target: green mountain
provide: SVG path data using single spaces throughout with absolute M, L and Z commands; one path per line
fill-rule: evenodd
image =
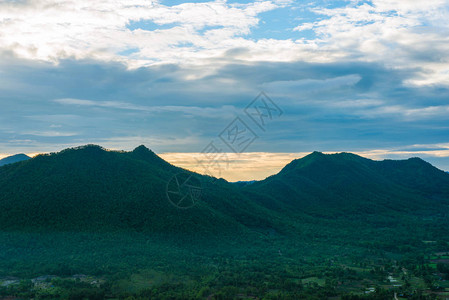
M 322 242 L 327 241 L 345 240 L 364 245 L 375 240 L 382 240 L 382 248 L 400 252 L 404 245 L 418 247 L 422 240 L 445 240 L 449 237 L 446 233 L 449 226 L 449 175 L 418 158 L 396 161 L 392 160 L 374 161 L 350 153 L 326 154 L 315 152 L 309 155 L 291 162 L 277 174 L 242 188 L 244 194 L 266 208 L 284 216 L 284 220 L 291 220 L 301 232 L 311 238 L 320 236 Z
M 349 153 L 327 155 L 317 152 L 291 162 L 278 173 L 261 181 L 232 183 L 191 172 L 169 164 L 146 147 L 140 146 L 132 151 L 109 151 L 93 144 L 33 158 L 0 167 L 0 298 L 7 295 L 23 299 L 105 299 L 326 299 L 337 296 L 341 299 L 393 299 L 393 290 L 427 300 L 414 293 L 442 285 L 447 266 L 441 263 L 449 251 L 449 175 L 420 159 L 374 161 Z M 46 274 L 59 276 L 46 287 L 25 281 L 14 287 L 6 288 L 11 276 L 28 279 Z M 97 287 L 70 279 L 74 274 L 86 274 L 102 283 Z M 402 289 L 386 283 L 388 275 L 401 279 Z M 364 288 L 383 287 L 371 296 L 366 294 Z
M 374 161 L 349 153 L 342 153 L 327 155 L 319 152 L 315 152 L 307 156 L 293 161 L 282 169 L 279 173 L 264 180 L 248 186 L 247 190 L 254 194 L 252 198 L 268 207 L 288 208 L 289 211 L 313 211 L 319 215 L 337 214 L 346 216 L 356 214 L 360 215 L 384 213 L 431 214 L 438 213 L 449 204 L 449 175 L 418 158 L 396 161 L 392 160 Z
M 311 217 L 325 220 L 342 218 L 358 220 L 381 219 L 421 218 L 434 217 L 446 211 L 449 203 L 449 175 L 418 158 L 399 161 L 388 160 L 374 161 L 349 153 L 343 153 L 328 155 L 317 152 L 291 162 L 278 173 L 264 180 L 247 184 L 232 184 L 222 180 L 217 180 L 181 169 L 166 162 L 143 145 L 131 152 L 109 151 L 94 145 L 88 145 L 34 158 L 0 168 L 0 224 L 2 229 L 45 228 L 59 230 L 128 229 L 151 232 L 186 232 L 231 233 L 273 228 L 279 231 L 289 231 L 290 218 Z M 192 209 L 179 209 L 174 189 L 167 194 L 168 190 L 177 188 L 174 179 L 177 174 L 190 177 L 197 183 L 197 203 Z
M 15 155 L 9 156 L 2 159 L 0 159 L 0 166 L 2 166 L 4 165 L 18 162 L 30 159 L 30 157 L 24 154 L 17 154 Z
M 48 155 L 40 155 L 30 160 L 0 168 L 0 228 L 9 230 L 22 229 L 81 230 L 132 230 L 150 232 L 170 232 L 217 233 L 240 232 L 253 224 L 263 224 L 268 222 L 264 218 L 265 214 L 260 212 L 263 208 L 251 202 L 230 184 L 223 180 L 212 183 L 210 178 L 186 171 L 171 165 L 142 145 L 131 152 L 108 151 L 98 146 L 89 145 L 83 147 L 75 148 Z M 192 175 L 199 184 L 200 200 L 192 210 L 178 208 L 172 204 L 167 196 L 167 185 L 174 176 L 179 173 Z

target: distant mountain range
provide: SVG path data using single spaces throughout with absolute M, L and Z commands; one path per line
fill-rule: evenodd
M 0 162 L 0 166 L 2 166 L 4 165 L 18 162 L 30 159 L 30 157 L 24 154 L 18 154 L 16 155 L 11 156 L 1 159 Z
M 235 236 L 274 231 L 284 235 L 295 234 L 314 235 L 308 229 L 313 224 L 314 228 L 330 226 L 330 231 L 357 226 L 371 230 L 378 227 L 391 227 L 418 225 L 430 218 L 443 218 L 449 214 L 449 175 L 418 158 L 398 161 L 390 160 L 374 161 L 349 153 L 328 155 L 316 152 L 291 162 L 277 174 L 261 181 L 233 184 L 187 171 L 170 164 L 142 145 L 131 152 L 108 151 L 98 146 L 89 145 L 65 150 L 55 154 L 41 155 L 21 163 L 6 165 L 0 168 L 0 225 L 3 229 L 16 230 L 35 228 L 45 228 L 53 230 L 128 230 L 164 233 L 177 232 Z M 195 206 L 189 209 L 179 209 L 169 202 L 167 189 L 173 176 L 180 173 L 188 174 L 201 183 L 200 196 Z

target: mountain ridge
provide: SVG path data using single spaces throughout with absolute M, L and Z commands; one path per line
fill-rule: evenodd
M 426 211 L 430 214 L 433 204 L 430 199 L 438 204 L 447 203 L 449 198 L 449 178 L 447 174 L 421 159 L 415 158 L 404 160 L 392 160 L 374 161 L 351 153 L 324 154 L 317 151 L 304 157 L 294 160 L 288 164 L 278 173 L 244 188 L 250 193 L 255 195 L 252 197 L 267 206 L 274 208 L 272 203 L 276 203 L 277 209 L 292 212 L 297 212 L 303 209 L 313 211 L 319 202 L 318 207 L 326 206 L 326 213 L 335 214 L 339 211 L 346 211 L 346 213 L 355 214 L 360 211 L 391 211 L 407 209 L 411 211 L 415 210 L 421 212 Z M 320 215 L 319 210 L 314 213 Z
M 214 234 L 230 233 L 248 234 L 263 230 L 273 230 L 285 234 L 296 234 L 304 226 L 296 221 L 307 219 L 311 222 L 326 222 L 331 219 L 350 218 L 357 222 L 378 214 L 391 223 L 397 215 L 407 223 L 421 216 L 429 216 L 446 209 L 449 202 L 449 175 L 420 159 L 375 161 L 350 153 L 326 154 L 315 152 L 287 164 L 280 172 L 265 179 L 247 184 L 230 183 L 224 180 L 217 180 L 171 165 L 145 146 L 141 145 L 132 151 L 110 151 L 94 144 L 66 149 L 57 153 L 39 155 L 23 163 L 5 165 L 0 168 L 0 225 L 4 228 L 19 230 L 26 228 L 49 228 L 63 230 L 130 230 L 171 233 L 176 232 Z M 170 181 L 179 173 L 185 173 L 196 178 L 201 184 L 201 196 L 195 206 L 190 209 L 179 209 L 170 203 L 166 190 Z

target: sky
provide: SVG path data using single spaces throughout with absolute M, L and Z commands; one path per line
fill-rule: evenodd
M 330 153 L 346 151 L 374 159 L 401 159 L 418 156 L 449 172 L 449 21 L 449 0 L 295 1 L 286 0 L 252 1 L 219 0 L 215 1 L 73 0 L 0 0 L 0 158 L 17 153 L 37 154 L 87 144 L 98 144 L 109 149 L 131 150 L 142 143 L 174 164 L 234 181 L 260 179 L 275 173 L 291 160 L 314 151 Z

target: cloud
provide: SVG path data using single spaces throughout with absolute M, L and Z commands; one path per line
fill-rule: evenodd
M 130 66 L 151 64 L 159 62 L 177 62 L 214 56 L 225 50 L 233 47 L 241 42 L 238 37 L 249 33 L 251 28 L 259 23 L 258 14 L 286 5 L 287 1 L 257 1 L 247 4 L 229 4 L 222 0 L 198 3 L 187 3 L 171 6 L 162 5 L 157 1 L 109 1 L 105 0 L 92 2 L 86 0 L 61 2 L 49 0 L 38 0 L 27 2 L 0 2 L 0 47 L 11 51 L 20 57 L 34 59 L 38 59 L 57 62 L 61 59 L 70 58 L 84 59 L 89 58 L 104 60 L 127 61 Z M 151 22 L 157 26 L 172 25 L 167 28 L 148 28 L 143 21 Z M 127 57 L 119 54 L 133 49 L 133 55 Z M 219 27 L 212 29 L 207 27 Z
M 417 0 L 397 0 L 349 1 L 332 3 L 328 1 L 311 1 L 301 4 L 291 1 L 247 1 L 243 3 L 221 0 L 179 4 L 170 6 L 156 1 L 135 0 L 131 1 L 73 1 L 36 0 L 32 1 L 0 3 L 0 48 L 22 58 L 49 61 L 57 63 L 65 59 L 92 60 L 123 62 L 129 69 L 158 64 L 194 65 L 203 67 L 203 73 L 214 72 L 214 68 L 237 62 L 307 62 L 334 63 L 338 61 L 375 62 L 396 68 L 408 68 L 412 65 L 421 70 L 405 82 L 411 85 L 449 85 L 448 37 L 449 27 L 446 21 L 449 15 L 449 0 L 436 0 L 429 3 Z M 278 35 L 254 34 L 262 25 L 272 32 L 283 33 Z M 288 31 L 292 34 L 283 36 Z
M 98 101 L 78 99 L 68 98 L 64 98 L 62 99 L 55 99 L 54 102 L 61 104 L 68 105 L 109 108 L 123 110 L 128 110 L 149 113 L 182 113 L 182 114 L 196 117 L 211 118 L 222 118 L 236 113 L 237 109 L 232 106 L 224 106 L 217 108 L 190 106 L 152 106 L 136 105 L 128 102 L 112 101 Z
M 349 74 L 351 75 L 339 76 L 333 78 L 319 79 L 306 79 L 283 81 L 273 81 L 262 85 L 263 88 L 274 92 L 278 95 L 280 94 L 289 95 L 297 91 L 305 90 L 309 93 L 318 91 L 321 93 L 325 90 L 330 91 L 343 88 L 347 86 L 354 86 L 362 79 L 360 75 L 356 74 Z
M 38 0 L 34 1 L 4 1 L 0 3 L 0 153 L 55 151 L 66 147 L 89 143 L 101 144 L 109 148 L 129 150 L 142 143 L 159 152 L 199 152 L 211 141 L 219 140 L 217 136 L 236 116 L 241 117 L 251 126 L 256 126 L 242 110 L 263 90 L 283 109 L 283 117 L 267 124 L 266 132 L 254 127 L 259 137 L 247 151 L 277 153 L 304 153 L 314 151 L 347 151 L 380 155 L 428 155 L 443 167 L 448 162 L 438 149 L 428 149 L 421 153 L 404 147 L 408 145 L 434 145 L 447 143 L 449 128 L 447 122 L 449 91 L 448 1 L 438 0 L 429 3 L 411 0 L 335 1 L 310 1 L 303 4 L 296 1 L 205 1 L 168 6 L 158 1 L 67 1 Z M 252 160 L 247 158 L 248 175 Z
M 389 148 L 409 144 L 430 144 L 446 142 L 448 134 L 447 118 L 449 90 L 441 87 L 409 86 L 403 83 L 420 72 L 420 68 L 398 69 L 371 62 L 307 63 L 278 62 L 243 64 L 211 65 L 205 75 L 203 69 L 196 66 L 160 65 L 129 70 L 123 63 L 85 60 L 61 60 L 58 65 L 19 59 L 12 56 L 10 60 L 0 62 L 2 72 L 9 84 L 0 85 L 0 102 L 2 109 L 0 121 L 0 137 L 3 142 L 1 152 L 14 152 L 10 149 L 33 149 L 26 152 L 49 151 L 54 148 L 91 143 L 103 144 L 108 147 L 129 149 L 142 143 L 159 152 L 199 152 L 212 140 L 237 116 L 255 126 L 252 120 L 248 119 L 243 110 L 263 89 L 284 112 L 281 118 L 268 124 L 265 132 L 254 129 L 260 138 L 247 150 L 262 152 L 298 152 L 339 150 L 358 151 Z M 40 136 L 25 133 L 48 133 Z M 34 142 L 19 143 L 18 141 L 33 140 Z
M 31 131 L 27 132 L 23 132 L 22 134 L 24 135 L 28 135 L 42 137 L 70 137 L 78 135 L 78 133 L 74 132 L 69 132 L 51 131 Z
M 324 47 L 332 51 L 341 52 L 342 58 L 357 59 L 365 61 L 380 61 L 387 65 L 402 68 L 412 64 L 423 69 L 421 76 L 407 81 L 409 84 L 422 85 L 438 84 L 443 85 L 449 84 L 449 76 L 446 70 L 449 68 L 449 61 L 447 55 L 449 48 L 447 36 L 449 25 L 441 21 L 449 16 L 449 0 L 439 0 L 428 3 L 421 1 L 396 0 L 398 1 L 375 0 L 370 2 L 364 1 L 355 1 L 345 7 L 331 8 L 326 8 L 318 4 L 310 10 L 315 13 L 325 17 L 320 20 L 302 23 L 293 29 L 298 31 L 310 29 L 314 30 Z

